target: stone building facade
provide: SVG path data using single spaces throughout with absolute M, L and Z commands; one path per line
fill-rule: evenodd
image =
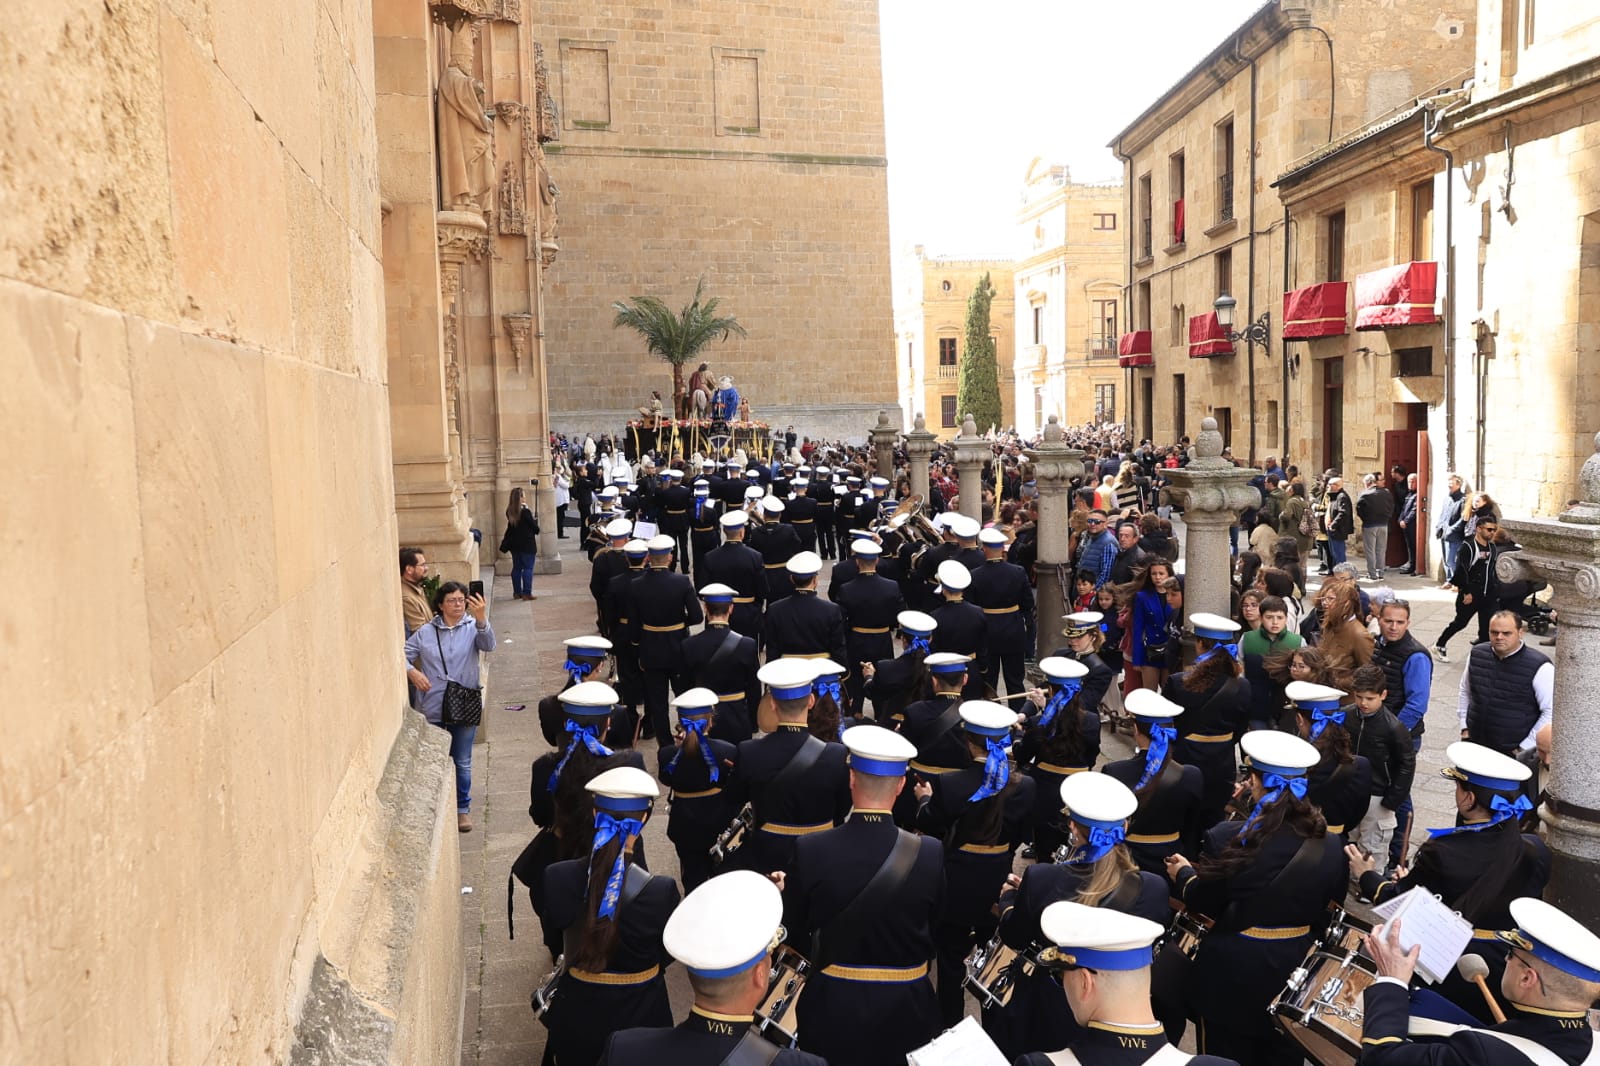
M 1135 435 L 1165 441 L 1196 433 L 1201 418 L 1212 415 L 1235 455 L 1259 458 L 1285 450 L 1287 406 L 1280 313 L 1287 282 L 1283 247 L 1284 207 L 1269 183 L 1299 158 L 1457 79 L 1471 64 L 1475 3 L 1458 0 L 1423 6 L 1380 0 L 1278 0 L 1261 8 L 1111 140 L 1125 167 L 1126 304 L 1124 345 L 1134 366 L 1132 422 Z M 1237 299 L 1236 329 L 1268 313 L 1268 347 L 1230 342 L 1214 318 L 1213 302 L 1224 293 Z
M 995 292 L 991 305 L 990 336 L 994 340 L 1002 408 L 1001 429 L 1014 424 L 1014 343 L 1013 308 L 1008 298 L 1013 286 L 1012 261 L 998 258 L 928 257 L 920 244 L 899 265 L 900 286 L 896 303 L 897 369 L 899 400 L 909 430 L 916 413 L 925 414 L 926 428 L 945 441 L 959 435 L 962 415 L 957 403 L 960 360 L 965 356 L 968 302 L 985 274 Z
M 542 0 L 528 5 L 551 66 L 551 89 L 559 106 L 559 144 L 547 145 L 551 175 L 561 191 L 561 257 L 549 270 L 545 328 L 552 339 L 550 397 L 559 430 L 617 432 L 654 387 L 670 397 L 671 368 L 648 353 L 635 335 L 613 329 L 613 302 L 649 293 L 676 307 L 688 302 L 700 277 L 749 333 L 714 345 L 705 356 L 714 373 L 731 375 L 758 419 L 811 434 L 859 438 L 881 408 L 895 405 L 884 123 L 877 5 L 869 0 L 831 0 L 786 8 L 719 0 L 642 8 L 577 0 Z
M 1123 244 L 1121 232 L 1122 187 L 1120 183 L 1073 183 L 1067 167 L 1035 160 L 1024 177 L 1022 204 L 1017 213 L 1017 256 L 1014 288 L 1016 361 L 1013 399 L 1017 430 L 1027 437 L 1039 433 L 1052 413 L 1067 425 L 1122 420 L 1127 398 L 1117 353 L 1122 308 Z

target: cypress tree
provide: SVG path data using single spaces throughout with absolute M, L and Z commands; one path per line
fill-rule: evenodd
M 957 402 L 959 413 L 973 415 L 979 433 L 986 432 L 991 425 L 999 426 L 1002 414 L 998 375 L 996 345 L 990 334 L 991 304 L 996 292 L 986 271 L 968 301 L 965 335 L 965 349 L 959 368 Z

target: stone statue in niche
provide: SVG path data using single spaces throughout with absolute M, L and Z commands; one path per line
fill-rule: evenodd
M 508 161 L 503 166 L 499 191 L 498 230 L 501 235 L 525 235 L 527 209 L 525 188 L 513 162 Z
M 542 147 L 535 155 L 535 179 L 541 202 L 539 222 L 541 244 L 555 246 L 558 242 L 557 226 L 559 221 L 557 203 L 560 192 L 549 173 L 546 159 Z
M 487 196 L 494 187 L 492 117 L 486 106 L 483 84 L 473 78 L 471 72 L 475 50 L 472 24 L 464 21 L 451 35 L 449 63 L 441 77 L 438 91 L 437 112 L 442 202 L 445 210 L 482 211 L 487 205 Z

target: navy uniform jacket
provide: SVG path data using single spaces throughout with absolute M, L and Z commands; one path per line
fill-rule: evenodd
M 931 1041 L 942 1028 L 927 965 L 934 954 L 932 929 L 946 902 L 942 849 L 937 839 L 920 838 L 916 860 L 903 888 L 881 912 L 867 917 L 854 944 L 824 945 L 834 956 L 820 972 L 814 971 L 799 1000 L 797 1021 L 801 1048 L 824 1057 L 831 1066 L 873 1066 L 904 1061 L 906 1053 Z M 813 933 L 839 915 L 862 891 L 884 861 L 900 835 L 887 811 L 854 811 L 842 827 L 800 839 L 786 868 L 783 921 L 792 945 L 810 957 Z
M 1166 765 L 1140 798 L 1138 807 L 1129 821 L 1127 846 L 1141 869 L 1165 876 L 1164 858 L 1173 853 L 1194 854 L 1199 828 L 1195 819 L 1204 787 L 1202 774 L 1197 767 L 1182 765 L 1169 755 Z M 1101 771 L 1133 790 L 1145 771 L 1145 759 L 1142 751 L 1133 757 L 1108 763 Z
M 951 725 L 934 736 L 934 730 L 944 713 L 959 702 L 959 694 L 939 695 L 909 704 L 902 713 L 898 722 L 890 722 L 917 748 L 917 754 L 911 762 L 907 784 L 895 801 L 894 812 L 898 824 L 905 828 L 915 827 L 918 805 L 912 786 L 914 779 L 926 779 L 963 768 L 970 764 L 972 756 L 967 746 L 959 717 L 955 717 Z
M 768 604 L 773 603 L 790 595 L 794 589 L 785 568 L 788 561 L 802 549 L 799 537 L 792 526 L 774 521 L 769 521 L 758 529 L 752 529 L 747 534 L 750 543 L 761 555 L 764 567 Z
M 701 606 L 692 582 L 686 575 L 651 567 L 630 586 L 628 597 L 628 631 L 630 641 L 638 645 L 641 669 L 677 672 L 681 666 L 681 646 L 688 634 L 687 628 L 704 620 Z
M 864 696 L 873 703 L 873 718 L 881 725 L 889 725 L 892 719 L 903 716 L 904 711 L 914 695 L 912 690 L 920 660 L 913 660 L 906 652 L 895 658 L 876 661 L 873 676 L 864 682 Z
M 1000 560 L 986 561 L 973 571 L 972 582 L 965 594 L 965 599 L 983 610 L 986 627 L 986 651 L 992 655 L 1028 653 L 1027 624 L 1034 612 L 1034 591 L 1022 567 Z
M 689 526 L 689 513 L 693 500 L 693 493 L 690 487 L 680 484 L 675 484 L 660 491 L 656 499 L 661 509 L 660 528 L 663 532 L 676 534 L 687 530 Z
M 1251 695 L 1248 682 L 1241 677 L 1225 678 L 1220 684 L 1205 691 L 1196 692 L 1185 689 L 1180 673 L 1168 679 L 1160 691 L 1163 696 L 1185 708 L 1185 713 L 1173 721 L 1179 735 L 1173 744 L 1175 754 L 1184 764 L 1199 766 L 1205 781 L 1204 807 L 1214 812 L 1223 810 L 1231 797 L 1236 775 L 1235 730 L 1247 723 Z M 1191 739 L 1200 737 L 1224 737 L 1223 741 Z
M 712 737 L 735 742 L 750 739 L 754 732 L 754 716 L 761 697 L 761 687 L 757 674 L 759 668 L 755 639 L 741 634 L 727 655 L 716 657 L 730 630 L 727 625 L 708 623 L 703 631 L 686 639 L 682 647 L 683 664 L 680 679 L 683 688 L 704 687 L 718 693 L 719 703 L 709 732 Z
M 1092 1022 L 1071 1042 L 1070 1049 L 1084 1066 L 1141 1066 L 1168 1044 L 1159 1024 L 1141 1027 Z M 1235 1060 L 1209 1055 L 1195 1055 L 1188 1058 L 1189 1066 L 1238 1066 Z M 1040 1051 L 1022 1055 L 1014 1061 L 1013 1066 L 1052 1066 L 1048 1053 Z
M 626 555 L 622 551 L 608 547 L 601 548 L 593 557 L 589 585 L 590 594 L 597 604 L 597 613 L 603 624 L 609 626 L 610 611 L 607 599 L 609 585 L 612 579 L 629 568 Z M 612 635 L 608 629 L 606 636 Z
M 720 545 L 720 517 L 724 513 L 722 503 L 714 497 L 702 498 L 696 497 L 690 505 L 688 514 L 692 548 L 698 553 L 707 553 Z
M 613 651 L 620 654 L 629 641 L 625 634 L 625 627 L 630 624 L 630 604 L 629 593 L 633 583 L 645 573 L 645 567 L 628 567 L 613 577 L 608 584 L 603 602 L 604 618 L 611 631 L 619 635 Z
M 730 805 L 729 793 L 736 771 L 736 745 L 710 737 L 708 742 L 719 769 L 718 782 L 710 781 L 710 771 L 701 752 L 680 754 L 684 742 L 657 748 L 657 775 L 662 784 L 674 791 L 666 835 L 668 839 L 684 850 L 707 852 L 738 811 Z M 666 768 L 676 758 L 676 764 L 670 771 Z
M 851 665 L 845 656 L 845 641 L 842 614 L 838 606 L 818 596 L 814 590 L 796 590 L 792 595 L 772 604 L 766 613 L 763 629 L 763 642 L 768 662 L 787 656 L 797 656 L 813 658 L 823 655 L 848 669 Z
M 818 502 L 809 496 L 797 495 L 788 501 L 783 516 L 783 521 L 794 528 L 804 550 L 815 551 L 817 539 L 816 523 L 818 512 Z
M 1092 652 L 1079 655 L 1069 647 L 1055 649 L 1052 656 L 1070 658 L 1080 662 L 1090 671 L 1083 679 L 1078 698 L 1081 706 L 1093 711 L 1098 711 L 1108 690 L 1117 673 L 1107 666 L 1099 654 Z
M 736 593 L 731 620 L 732 627 L 747 636 L 758 637 L 763 605 L 766 601 L 766 578 L 761 554 L 743 542 L 727 542 L 707 553 L 702 564 L 695 569 L 695 579 L 699 590 L 713 583 L 720 583 L 734 589 Z
M 1362 1063 L 1374 1066 L 1523 1066 L 1528 1058 L 1483 1030 L 1469 1028 L 1456 1032 L 1441 1043 L 1414 1044 L 1406 1041 L 1410 1010 L 1408 986 L 1393 980 L 1382 980 L 1369 985 L 1363 995 Z M 1488 1030 L 1529 1040 L 1545 1048 L 1570 1066 L 1584 1062 L 1600 1045 L 1583 1012 L 1527 1011 L 1506 1000 L 1507 1021 Z
M 930 613 L 942 600 L 936 585 L 936 573 L 939 563 L 956 558 L 959 547 L 954 541 L 946 540 L 923 551 L 915 566 L 909 566 L 910 556 L 917 551 L 920 545 L 915 542 L 908 542 L 902 549 L 900 560 L 906 572 L 906 599 L 910 608 Z
M 947 890 L 946 921 L 962 929 L 981 926 L 994 907 L 1012 867 L 1012 855 L 1028 834 L 1034 806 L 1034 781 L 1012 769 L 1008 786 L 1001 794 L 972 804 L 968 798 L 978 790 L 985 776 L 981 758 L 966 768 L 929 778 L 934 794 L 917 809 L 916 828 L 922 833 L 944 842 Z M 986 812 L 997 803 L 1003 808 L 1000 819 L 986 819 Z M 991 820 L 994 830 L 985 832 L 983 822 Z
M 829 572 L 828 585 L 828 598 L 834 602 L 839 602 L 840 594 L 846 585 L 859 574 L 859 568 L 854 558 L 850 556 L 846 546 L 841 545 L 841 560 L 835 563 Z
M 841 589 L 835 589 L 830 583 L 829 596 L 842 609 L 847 659 L 838 660 L 855 674 L 861 661 L 873 662 L 893 655 L 892 631 L 898 615 L 905 607 L 898 583 L 874 574 L 856 576 Z M 845 563 L 834 568 L 835 575 Z
M 599 1066 L 637 1066 L 643 1062 L 653 1066 L 717 1066 L 730 1056 L 753 1022 L 753 1017 L 737 1019 L 701 1012 L 699 1008 L 692 1008 L 689 1017 L 675 1028 L 635 1028 L 613 1033 L 599 1061 Z M 776 1066 L 828 1066 L 822 1058 L 798 1050 L 781 1049 L 773 1061 Z
M 930 640 L 931 652 L 951 652 L 975 657 L 968 667 L 967 682 L 963 690 L 964 697 L 969 700 L 984 698 L 986 685 L 980 661 L 987 650 L 987 624 L 982 609 L 963 599 L 946 599 L 930 613 L 938 625 Z
M 797 782 L 779 792 L 769 787 L 810 735 L 805 724 L 780 724 L 777 731 L 739 744 L 736 762 L 740 771 L 731 788 L 731 803 L 735 810 L 750 801 L 757 827 L 767 827 L 769 823 L 779 828 L 758 828 L 737 853 L 737 866 L 766 874 L 786 867 L 798 838 L 838 825 L 851 808 L 845 746 L 829 742 L 819 758 Z
M 1353 832 L 1366 815 L 1371 797 L 1371 768 L 1367 758 L 1355 755 L 1351 763 L 1336 766 L 1332 759 L 1326 758 L 1308 773 L 1307 800 L 1321 808 L 1332 833 Z

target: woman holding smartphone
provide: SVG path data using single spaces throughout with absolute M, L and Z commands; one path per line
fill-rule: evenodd
M 452 681 L 470 689 L 480 689 L 479 653 L 493 651 L 497 642 L 487 617 L 486 600 L 458 581 L 443 582 L 434 599 L 435 616 L 406 639 L 404 654 L 408 665 L 407 679 L 421 695 L 420 709 L 430 723 L 442 727 L 451 734 L 450 754 L 455 766 L 459 832 L 471 832 L 470 813 L 471 757 L 476 725 L 446 725 L 441 721 L 446 683 Z

